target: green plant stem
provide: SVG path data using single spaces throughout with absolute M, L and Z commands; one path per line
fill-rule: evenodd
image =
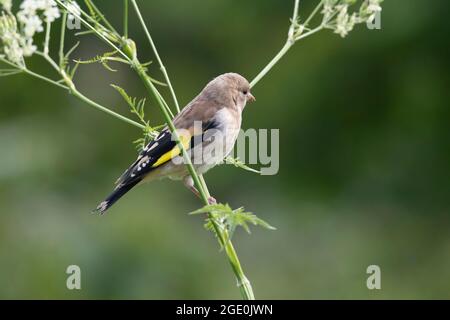
M 61 69 L 57 69 L 65 82 L 70 89 L 70 93 L 82 101 L 95 108 L 120 120 L 142 129 L 145 129 L 145 126 L 137 122 L 119 114 L 109 109 L 90 99 L 84 95 L 79 91 L 77 89 L 71 78 L 67 75 L 65 71 Z M 55 68 L 57 68 L 56 64 L 50 57 L 46 56 L 47 61 Z
M 48 54 L 49 50 L 50 35 L 51 29 L 51 23 L 47 21 L 46 24 L 46 31 L 44 45 L 44 50 L 45 54 Z
M 128 11 L 129 6 L 128 4 L 128 0 L 124 0 L 124 9 L 123 24 L 123 28 L 124 38 L 127 39 L 128 37 Z
M 307 19 L 303 24 L 305 26 L 307 26 L 309 23 L 318 12 L 321 7 L 323 4 L 323 0 L 321 0 L 318 4 L 314 9 L 310 15 Z
M 66 85 L 60 83 L 44 76 L 36 73 L 24 67 L 23 68 L 16 65 L 3 58 L 0 58 L 0 62 L 1 61 L 7 64 L 24 72 L 29 75 L 47 82 L 66 90 L 71 94 L 93 107 L 118 119 L 125 122 L 142 129 L 146 127 L 139 123 L 117 113 L 99 104 L 85 96 L 80 92 L 76 88 L 73 82 L 70 77 L 66 74 L 64 70 L 60 69 L 59 67 L 53 59 L 47 55 L 41 52 L 35 52 L 42 56 L 62 77 Z
M 69 90 L 69 87 L 66 86 L 56 81 L 39 74 L 36 73 L 26 68 L 20 70 L 31 76 L 49 83 L 61 88 L 65 90 Z
M 282 48 L 270 62 L 263 69 L 251 82 L 250 85 L 252 88 L 270 71 L 286 53 L 292 46 L 294 42 L 292 40 L 288 40 Z
M 146 74 L 140 63 L 136 60 L 134 67 L 149 91 L 152 93 L 157 100 L 161 110 L 178 146 L 181 150 L 184 161 L 204 204 L 208 206 L 210 195 L 206 183 L 203 177 L 198 175 L 193 166 L 190 158 L 184 147 L 180 141 L 168 110 L 170 110 L 164 100 Z M 237 279 L 237 284 L 240 290 L 242 297 L 247 300 L 255 300 L 250 282 L 245 275 L 241 266 L 239 259 L 226 229 L 221 228 L 210 212 L 207 217 L 211 222 L 216 235 L 217 235 L 219 242 L 225 250 L 228 260 Z M 169 78 L 167 71 L 162 62 L 155 45 L 135 0 L 131 0 L 137 15 L 151 45 L 170 90 L 174 102 L 178 112 L 180 111 L 179 104 Z
M 295 28 L 297 24 L 298 14 L 299 0 L 295 0 L 294 8 L 293 13 L 291 20 L 291 24 L 289 28 L 288 34 L 288 38 L 286 42 L 279 52 L 275 56 L 260 72 L 250 83 L 250 87 L 252 88 L 272 69 L 278 62 L 289 50 L 295 42 Z
M 0 61 L 1 61 L 6 64 L 31 76 L 44 81 L 66 90 L 69 90 L 69 88 L 63 84 L 60 83 L 54 80 L 34 72 L 25 67 L 21 67 L 5 59 L 0 57 Z
M 163 99 L 154 85 L 147 75 L 144 68 L 142 66 L 139 61 L 135 60 L 133 64 L 133 67 L 143 82 L 148 91 L 152 94 L 157 101 L 169 128 L 173 135 L 174 141 L 178 144 L 187 167 L 194 181 L 194 182 L 200 193 L 204 202 L 208 205 L 208 198 L 205 194 L 197 174 L 193 166 L 189 156 L 186 151 L 180 140 L 170 114 L 165 106 Z
M 305 33 L 295 38 L 288 38 L 288 39 L 285 44 L 282 48 L 275 56 L 263 69 L 251 82 L 250 85 L 252 88 L 271 70 L 296 42 L 321 30 L 324 28 L 324 25 L 320 25 L 320 26 Z
M 109 30 L 117 35 L 118 33 L 113 26 L 107 19 L 105 16 L 91 0 L 85 0 L 87 6 L 91 8 L 94 12 L 104 23 Z
M 212 223 L 214 230 L 218 237 L 220 243 L 225 250 L 230 264 L 236 277 L 237 281 L 237 285 L 242 295 L 245 300 L 253 300 L 255 299 L 252 287 L 250 282 L 245 275 L 240 263 L 238 256 L 231 241 L 227 230 L 220 227 L 210 213 L 208 216 L 209 219 Z M 202 184 L 205 195 L 208 199 L 210 196 L 209 191 L 205 181 L 203 175 L 200 175 L 199 178 L 201 184 Z
M 184 147 L 180 141 L 168 110 L 170 111 L 158 91 L 149 79 L 144 70 L 136 60 L 135 68 L 149 91 L 153 94 L 159 103 L 160 108 L 164 115 L 166 121 L 182 153 L 185 163 L 204 204 L 208 206 L 210 195 L 206 183 L 203 177 L 198 175 L 193 166 L 191 160 Z M 239 259 L 228 234 L 227 230 L 220 227 L 210 212 L 207 217 L 211 222 L 220 243 L 225 250 L 228 260 L 237 279 L 237 283 L 243 298 L 247 300 L 255 300 L 250 282 L 246 277 L 241 266 Z M 135 0 L 131 0 L 134 8 L 157 59 L 171 93 L 177 112 L 180 112 L 179 104 L 177 98 L 166 69 L 159 55 L 155 45 Z
M 62 69 L 62 67 L 64 63 L 64 54 L 65 36 L 65 32 L 67 20 L 67 17 L 68 15 L 66 11 L 64 11 L 62 15 L 61 28 L 60 42 L 59 53 L 59 65 Z
M 132 120 L 117 113 L 99 104 L 85 96 L 75 88 L 71 88 L 71 94 L 83 101 L 89 105 L 95 108 L 116 118 L 120 120 L 130 124 L 141 129 L 145 129 L 145 126 Z
M 164 76 L 166 83 L 168 86 L 174 103 L 178 114 L 180 111 L 180 107 L 177 98 L 166 69 L 160 57 L 149 31 L 135 0 L 131 0 L 131 2 L 134 8 L 142 27 L 153 50 L 161 70 Z
M 168 111 L 165 107 L 161 96 L 154 85 L 149 78 L 141 64 L 136 60 L 133 64 L 134 69 L 135 69 L 149 92 L 154 96 L 157 101 L 175 141 L 180 149 L 186 166 L 191 176 L 204 204 L 208 206 L 210 196 L 205 182 L 203 177 L 199 176 L 193 166 L 189 155 L 180 140 L 170 115 Z M 249 300 L 253 300 L 254 296 L 250 282 L 245 276 L 236 252 L 229 238 L 227 230 L 220 227 L 211 214 L 207 215 L 212 224 L 220 243 L 224 248 L 233 271 L 237 279 L 238 286 L 244 299 Z
M 96 35 L 103 41 L 109 45 L 109 46 L 115 50 L 127 60 L 131 62 L 130 58 L 116 45 L 109 39 L 103 34 L 101 33 L 94 27 L 90 24 L 89 24 L 81 15 L 76 17 L 81 21 L 81 23 L 84 25 L 91 31 Z M 55 0 L 59 6 L 63 8 L 67 11 L 69 11 L 67 6 L 63 1 L 59 0 Z M 89 15 L 82 10 L 81 9 L 81 14 L 85 16 L 90 20 L 96 23 L 96 21 L 92 19 Z
M 317 27 L 303 34 L 299 31 L 296 32 L 297 20 L 298 18 L 299 0 L 295 0 L 293 15 L 291 20 L 291 24 L 288 33 L 288 38 L 285 44 L 281 49 L 275 56 L 260 72 L 251 82 L 249 86 L 253 87 L 272 69 L 289 50 L 296 42 L 313 34 L 325 28 L 326 24 L 326 21 L 322 21 L 322 23 Z M 306 25 L 318 11 L 322 5 L 323 1 L 321 1 L 316 7 L 311 14 L 307 19 L 304 25 Z
M 172 121 L 173 116 L 167 104 L 148 76 L 145 70 L 137 59 L 131 60 L 129 56 L 126 57 L 137 72 L 147 89 L 156 99 L 176 142 L 180 149 L 189 172 L 196 186 L 205 205 L 209 204 L 208 200 L 210 196 L 205 182 L 203 178 L 198 176 L 191 162 L 190 158 L 180 140 L 175 127 Z M 230 264 L 238 282 L 238 286 L 244 299 L 254 299 L 254 296 L 251 285 L 244 273 L 235 250 L 227 234 L 227 230 L 222 228 L 215 220 L 211 214 L 208 215 L 216 234 L 227 255 Z M 251 83 L 252 87 L 258 83 L 279 61 L 287 52 L 295 42 L 322 29 L 323 25 L 304 34 L 296 34 L 295 30 L 297 21 L 299 0 L 295 0 L 294 12 L 286 43 L 273 59 L 269 63 L 256 77 Z M 178 112 L 180 109 L 175 93 L 166 69 L 162 62 L 155 45 L 135 0 L 131 0 L 133 6 L 158 61 L 161 70 L 169 87 L 174 103 Z M 116 114 L 110 110 L 101 106 L 84 96 L 76 90 L 72 90 L 75 95 L 82 100 L 91 105 L 122 120 L 129 122 L 129 119 Z M 98 35 L 102 39 L 121 54 L 125 55 L 118 47 L 83 19 L 80 19 L 84 24 Z M 56 0 L 60 5 L 65 7 L 60 0 Z M 115 30 L 111 27 L 110 30 Z M 102 19 L 105 18 L 101 15 Z

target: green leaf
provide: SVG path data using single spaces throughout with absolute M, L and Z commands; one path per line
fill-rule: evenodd
M 143 136 L 133 141 L 137 149 L 141 151 L 150 141 L 157 137 L 159 129 L 166 125 L 162 125 L 154 127 L 150 126 L 149 121 L 145 120 L 145 107 L 146 99 L 144 98 L 137 101 L 137 98 L 129 96 L 124 89 L 117 85 L 111 84 L 112 87 L 122 96 L 125 101 L 129 106 L 132 113 L 135 114 L 144 125 Z
M 219 204 L 208 205 L 201 208 L 190 213 L 190 215 L 209 214 L 209 218 L 205 226 L 205 229 L 215 231 L 212 224 L 211 219 L 213 219 L 220 228 L 226 229 L 229 233 L 227 241 L 231 239 L 237 227 L 242 227 L 249 234 L 250 232 L 249 224 L 262 227 L 271 230 L 277 230 L 265 221 L 259 218 L 254 214 L 250 212 L 246 212 L 243 207 L 234 210 L 227 204 L 223 204 L 219 203 Z
M 87 64 L 100 63 L 108 70 L 114 72 L 118 71 L 109 66 L 108 62 L 117 62 L 121 63 L 128 64 L 128 61 L 119 57 L 116 57 L 117 51 L 111 51 L 113 52 L 108 52 L 101 55 L 98 55 L 91 59 L 87 60 L 75 60 L 76 63 L 81 64 Z

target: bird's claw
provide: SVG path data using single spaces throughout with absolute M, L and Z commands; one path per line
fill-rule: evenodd
M 217 200 L 213 197 L 211 195 L 208 199 L 208 201 L 209 205 L 213 205 L 217 204 Z

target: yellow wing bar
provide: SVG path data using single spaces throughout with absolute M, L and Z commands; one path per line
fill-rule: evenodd
M 181 152 L 180 148 L 179 147 L 177 143 L 174 148 L 162 155 L 152 166 L 154 168 L 159 166 L 169 161 L 180 154 Z M 188 131 L 184 134 L 180 134 L 179 137 L 180 141 L 184 147 L 186 150 L 190 144 L 191 136 Z

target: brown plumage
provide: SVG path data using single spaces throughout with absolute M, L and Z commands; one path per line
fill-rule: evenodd
M 173 122 L 182 143 L 190 154 L 191 160 L 197 172 L 203 174 L 223 160 L 231 151 L 235 143 L 241 124 L 241 114 L 247 102 L 256 100 L 251 94 L 249 82 L 243 77 L 235 73 L 226 73 L 215 78 L 174 118 Z M 183 161 L 180 151 L 169 130 L 165 127 L 156 139 L 150 142 L 139 155 L 137 160 L 132 164 L 116 182 L 117 186 L 112 194 L 97 207 L 96 211 L 103 213 L 129 190 L 139 183 L 151 181 L 156 179 L 168 177 L 174 180 L 183 180 L 186 186 L 198 195 L 191 178 Z M 216 202 L 211 197 L 210 202 Z

